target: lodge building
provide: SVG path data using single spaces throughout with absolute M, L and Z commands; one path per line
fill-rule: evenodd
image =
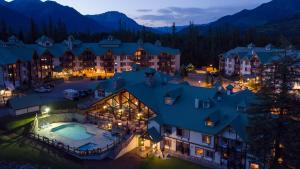
M 220 55 L 219 62 L 219 69 L 224 75 L 231 76 L 238 76 L 250 78 L 253 77 L 261 76 L 264 71 L 268 71 L 272 65 L 272 62 L 282 56 L 289 55 L 300 57 L 300 51 L 294 50 L 292 46 L 290 46 L 286 49 L 275 48 L 272 44 L 269 44 L 264 47 L 257 47 L 252 43 L 244 47 L 237 47 L 226 52 Z
M 136 69 L 130 72 L 124 72 L 115 74 L 113 78 L 107 80 L 100 83 L 96 88 L 95 96 L 101 99 L 95 103 L 86 111 L 87 115 L 90 120 L 100 120 L 102 125 L 114 125 L 123 126 L 140 135 L 142 139 L 142 147 L 147 141 L 149 146 L 164 154 L 186 159 L 204 164 L 214 168 L 260 169 L 259 163 L 247 152 L 248 148 L 246 143 L 247 137 L 246 131 L 248 118 L 246 111 L 256 96 L 251 91 L 247 90 L 234 93 L 230 88 L 225 89 L 220 85 L 216 84 L 214 88 L 204 88 L 194 87 L 184 83 L 173 83 L 170 76 L 155 71 L 154 69 L 149 68 L 147 69 Z
M 155 44 L 149 43 L 144 43 L 142 39 L 135 43 L 131 43 L 123 42 L 110 36 L 106 39 L 102 40 L 98 43 L 84 43 L 70 36 L 63 42 L 59 43 L 55 43 L 49 38 L 45 36 L 40 37 L 36 42 L 36 44 L 25 44 L 14 36 L 11 36 L 7 42 L 0 41 L 0 49 L 1 81 L 6 87 L 13 88 L 19 87 L 23 85 L 37 84 L 48 78 L 51 78 L 55 76 L 78 75 L 89 76 L 111 76 L 116 72 L 128 71 L 132 70 L 132 65 L 138 64 L 142 67 L 150 67 L 168 74 L 175 74 L 175 72 L 179 70 L 180 64 L 180 50 L 167 47 L 163 47 L 158 40 Z

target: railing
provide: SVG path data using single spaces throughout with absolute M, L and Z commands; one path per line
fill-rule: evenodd
M 112 156 L 110 157 L 115 158 L 122 149 L 128 146 L 133 139 L 134 139 L 135 135 L 135 134 L 132 133 L 128 139 L 124 142 L 116 146 L 112 152 Z
M 39 134 L 31 133 L 29 133 L 29 137 L 54 147 L 67 153 L 77 157 L 92 156 L 100 155 L 115 147 L 115 146 L 120 144 L 121 140 L 122 139 L 113 142 L 112 144 L 108 144 L 106 147 L 102 148 L 98 148 L 90 150 L 81 150 L 76 147 L 72 147 L 68 145 L 63 144 L 63 143 L 58 141 L 54 139 L 50 139 L 44 136 L 40 136 Z

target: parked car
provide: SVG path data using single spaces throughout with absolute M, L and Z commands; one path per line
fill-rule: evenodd
M 88 93 L 86 91 L 82 90 L 79 91 L 79 95 L 80 97 L 84 97 L 88 96 Z
M 79 97 L 79 92 L 77 90 L 71 89 L 67 89 L 65 90 L 64 91 L 64 98 L 71 100 L 77 100 Z
M 48 93 L 52 91 L 52 89 L 51 88 L 47 88 L 43 86 L 36 88 L 33 90 L 38 93 Z

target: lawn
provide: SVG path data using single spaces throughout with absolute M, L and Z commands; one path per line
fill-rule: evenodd
M 140 169 L 208 169 L 192 163 L 174 158 L 172 158 L 168 160 L 163 160 L 155 157 L 151 157 L 141 162 Z

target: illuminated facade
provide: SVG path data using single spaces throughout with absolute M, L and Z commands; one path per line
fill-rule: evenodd
M 228 168 L 251 169 L 254 167 L 260 167 L 254 158 L 249 157 L 247 153 L 246 135 L 247 117 L 246 112 L 251 100 L 255 99 L 255 95 L 247 90 L 233 94 L 218 86 L 211 88 L 201 88 L 190 86 L 186 84 L 172 84 L 170 76 L 157 72 L 153 69 L 142 69 L 134 71 L 118 73 L 112 78 L 102 82 L 98 85 L 94 95 L 100 100 L 91 105 L 86 112 L 88 119 L 102 125 L 103 128 L 110 128 L 113 126 L 121 126 L 140 137 L 143 143 L 139 145 L 139 149 L 143 150 L 147 147 L 157 154 L 169 155 L 197 162 L 212 168 Z
M 6 42 L 0 41 L 0 51 L 3 79 L 4 85 L 12 88 L 19 87 L 26 84 L 34 84 L 55 76 L 62 77 L 78 75 L 79 76 L 95 77 L 104 76 L 113 76 L 114 73 L 132 70 L 132 65 L 137 64 L 141 67 L 150 67 L 168 74 L 175 74 L 175 72 L 179 70 L 180 64 L 180 50 L 161 46 L 161 44 L 158 40 L 155 44 L 149 43 L 145 43 L 141 40 L 135 43 L 124 43 L 117 39 L 115 39 L 111 36 L 97 43 L 83 43 L 80 41 L 75 39 L 71 36 L 63 42 L 59 43 L 55 43 L 50 38 L 43 36 L 36 41 L 36 44 L 24 44 L 15 37 L 13 36 Z

